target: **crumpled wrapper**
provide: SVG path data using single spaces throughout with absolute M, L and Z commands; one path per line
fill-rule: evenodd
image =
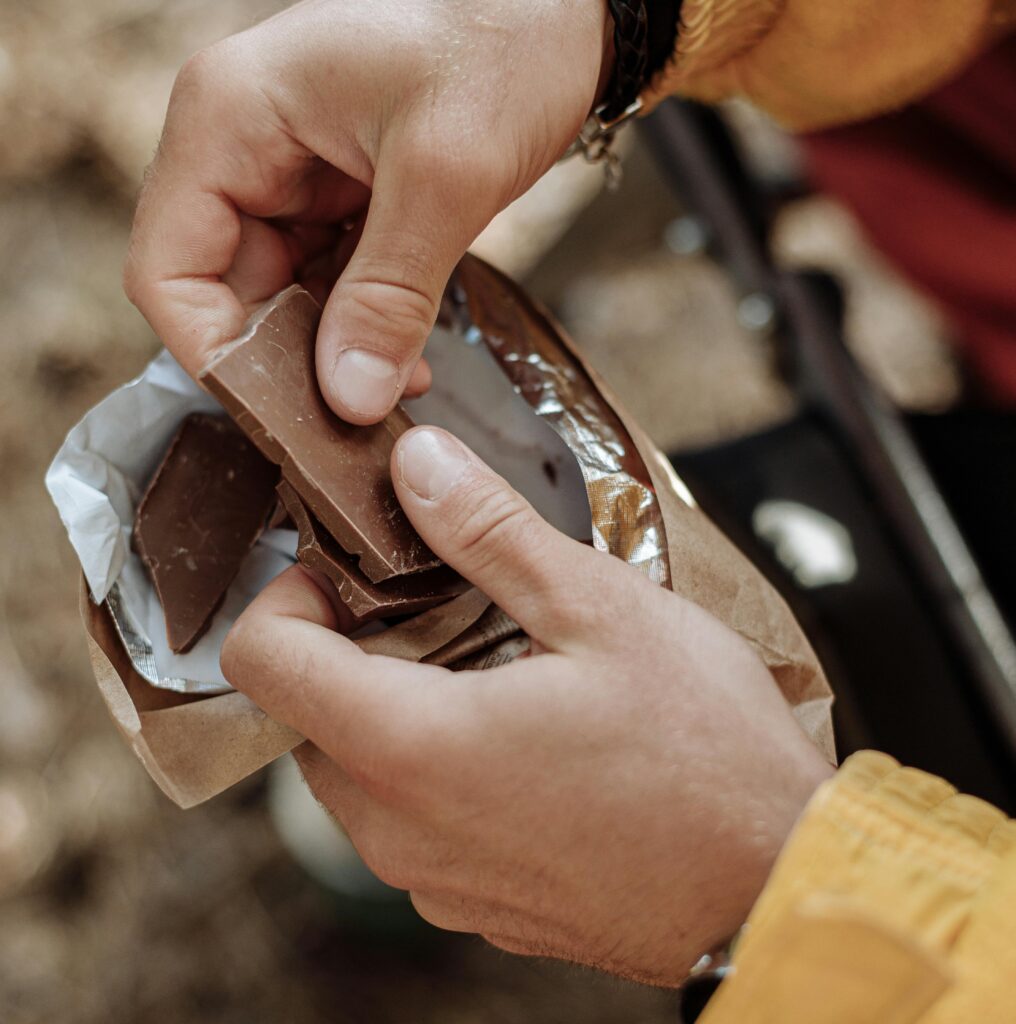
M 630 563 L 658 583 L 696 602 L 743 635 L 766 663 L 802 727 L 831 762 L 835 759 L 830 715 L 832 695 L 814 653 L 783 600 L 739 551 L 704 517 L 666 459 L 616 400 L 557 325 L 511 281 L 475 257 L 466 256 L 453 278 L 439 327 L 427 347 L 436 382 L 430 394 L 408 406 L 416 422 L 442 425 L 460 436 L 529 498 L 556 527 Z M 265 583 L 292 561 L 296 538 L 271 530 L 256 547 L 203 642 L 190 655 L 171 655 L 166 646 L 154 594 L 128 545 L 134 508 L 179 421 L 194 410 L 215 411 L 217 403 L 188 380 L 165 352 L 141 377 L 100 403 L 72 431 L 47 475 L 47 484 L 84 568 L 81 605 L 95 677 L 113 718 L 157 784 L 181 807 L 193 806 L 231 786 L 303 741 L 293 730 L 273 721 L 244 696 L 229 689 L 217 667 L 218 648 L 232 621 Z M 530 643 L 510 617 L 474 588 L 442 606 L 356 641 L 366 651 L 456 668 L 492 668 L 528 653 Z

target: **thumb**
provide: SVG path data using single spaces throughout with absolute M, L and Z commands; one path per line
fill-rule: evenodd
M 641 585 L 652 586 L 633 569 L 562 534 L 545 521 L 525 499 L 451 434 L 433 427 L 417 427 L 401 437 L 393 453 L 393 478 L 398 497 L 414 526 L 432 550 L 483 591 L 546 648 L 560 650 L 595 635 L 602 636 L 617 625 L 610 617 L 620 599 L 629 605 L 640 602 Z
M 360 424 L 378 422 L 393 408 L 411 379 L 436 318 L 447 281 L 464 252 L 497 211 L 496 204 L 485 201 L 483 190 L 464 182 L 462 173 L 444 173 L 434 160 L 400 159 L 398 153 L 386 153 L 380 162 L 362 238 L 326 304 L 317 338 L 317 368 L 320 387 L 330 406 L 347 421 Z

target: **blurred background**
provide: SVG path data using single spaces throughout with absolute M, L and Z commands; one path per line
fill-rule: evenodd
M 138 372 L 157 349 L 157 341 L 120 292 L 120 273 L 135 194 L 154 149 L 175 71 L 190 53 L 282 6 L 267 0 L 0 0 L 0 458 L 3 474 L 0 585 L 0 1018 L 4 1024 L 233 1021 L 342 1022 L 661 1022 L 673 1019 L 671 996 L 563 966 L 503 956 L 476 939 L 441 934 L 414 920 L 406 902 L 382 893 L 355 898 L 331 892 L 295 861 L 281 837 L 270 793 L 293 794 L 291 783 L 262 774 L 192 812 L 179 811 L 157 791 L 113 728 L 91 677 L 77 610 L 77 564 L 43 486 L 43 471 L 68 429 L 94 402 Z M 689 451 L 778 426 L 798 413 L 800 398 L 777 371 L 772 349 L 773 310 L 706 255 L 703 225 L 676 199 L 641 134 L 624 138 L 625 181 L 617 194 L 604 194 L 600 169 L 564 164 L 495 223 L 475 248 L 544 298 L 665 452 Z M 963 386 L 943 320 L 868 245 L 850 214 L 830 198 L 801 191 L 784 202 L 771 227 L 772 252 L 783 267 L 818 265 L 834 272 L 845 290 L 845 341 L 869 377 L 902 409 L 934 413 L 954 406 Z M 754 172 L 772 183 L 800 178 L 801 152 L 757 113 L 734 104 L 723 115 Z

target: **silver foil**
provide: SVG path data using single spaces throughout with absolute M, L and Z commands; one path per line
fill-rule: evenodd
M 651 580 L 669 588 L 671 583 L 667 542 L 662 512 L 649 472 L 629 433 L 578 360 L 571 353 L 550 317 L 507 277 L 477 259 L 467 256 L 459 266 L 450 293 L 451 316 L 463 330 L 478 333 L 516 390 L 565 442 L 578 462 L 588 494 L 595 546 L 620 558 L 644 572 Z

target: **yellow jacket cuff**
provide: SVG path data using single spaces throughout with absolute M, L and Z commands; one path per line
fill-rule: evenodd
M 1011 985 L 1016 966 L 1016 824 L 986 802 L 959 794 L 943 780 L 899 765 L 887 755 L 868 752 L 855 755 L 815 795 L 781 855 L 734 954 L 735 974 L 721 988 L 703 1018 L 703 1024 L 771 1024 L 801 1021 L 810 1024 L 985 1024 L 1016 1019 L 1016 996 Z
M 642 97 L 648 107 L 674 92 L 709 102 L 737 95 L 750 99 L 794 131 L 865 118 L 905 104 L 955 73 L 980 49 L 1016 20 L 1016 0 L 684 0 L 674 56 Z

